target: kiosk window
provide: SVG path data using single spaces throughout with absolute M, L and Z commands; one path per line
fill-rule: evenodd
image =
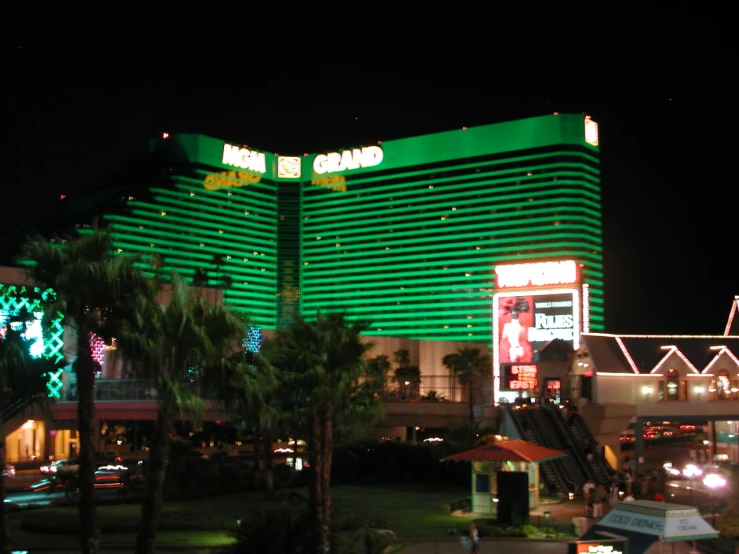
M 491 493 L 490 484 L 490 474 L 476 474 L 475 485 L 475 493 Z

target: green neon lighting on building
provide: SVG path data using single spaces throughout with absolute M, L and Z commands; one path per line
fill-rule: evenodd
M 347 309 L 351 315 L 371 320 L 370 334 L 434 340 L 490 342 L 495 265 L 568 258 L 583 264 L 582 275 L 589 288 L 591 331 L 603 331 L 604 318 L 599 148 L 586 142 L 582 115 L 548 116 L 378 143 L 383 155 L 379 164 L 319 174 L 313 169 L 317 154 L 299 157 L 300 176 L 280 174 L 280 156 L 265 152 L 266 174 L 223 164 L 224 140 L 198 135 L 178 135 L 153 141 L 152 148 L 172 163 L 172 187 L 152 187 L 150 200 L 129 200 L 127 214 L 106 216 L 118 251 L 163 256 L 165 272 L 176 271 L 191 280 L 200 273 L 215 297 L 251 314 L 252 325 L 268 330 L 284 326 L 296 311 L 310 317 L 318 309 Z M 223 275 L 230 276 L 230 286 L 223 287 Z M 151 269 L 146 255 L 140 267 Z
M 45 305 L 53 301 L 56 295 L 51 289 L 42 290 L 42 288 L 0 284 L 0 324 L 5 324 L 8 318 L 22 311 L 26 311 L 37 315 L 39 332 L 35 339 L 29 337 L 29 350 L 32 356 L 42 356 L 58 364 L 63 361 L 63 336 L 64 332 L 62 324 L 63 317 L 60 313 L 46 330 L 41 328 L 41 319 L 45 309 Z M 64 370 L 61 368 L 49 374 L 49 381 L 47 387 L 49 397 L 59 399 L 63 385 L 62 376 Z

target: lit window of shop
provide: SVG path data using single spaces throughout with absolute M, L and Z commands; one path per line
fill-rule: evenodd
M 739 382 L 736 380 L 732 380 L 729 370 L 722 369 L 716 372 L 716 379 L 712 380 L 709 390 L 713 393 L 713 397 L 717 400 L 733 400 L 737 399 L 737 393 L 739 390 Z
M 660 401 L 672 401 L 687 400 L 687 380 L 681 379 L 679 374 L 676 369 L 671 369 L 666 372 L 664 379 L 660 380 L 658 393 Z

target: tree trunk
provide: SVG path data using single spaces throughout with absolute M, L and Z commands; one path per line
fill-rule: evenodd
M 170 436 L 173 426 L 173 420 L 165 406 L 160 405 L 152 439 L 149 461 L 145 495 L 141 511 L 141 521 L 136 543 L 136 554 L 154 554 L 156 539 L 163 500 L 164 485 L 169 457 L 170 443 Z
M 5 479 L 0 476 L 0 554 L 11 554 L 10 535 L 10 526 L 6 506 L 4 502 L 6 497 Z M 3 467 L 5 462 L 5 450 L 3 422 L 0 420 L 0 471 Z
M 323 463 L 322 455 L 323 451 L 322 445 L 323 435 L 320 428 L 320 423 L 318 417 L 314 414 L 311 424 L 311 437 L 310 448 L 312 453 L 311 457 L 311 477 L 309 491 L 309 504 L 312 515 L 314 526 L 314 552 L 317 554 L 322 554 L 323 543 L 325 539 L 321 538 L 325 534 L 322 529 L 324 519 L 323 514 L 323 503 L 321 495 L 320 477 L 321 467 Z
M 259 433 L 258 430 L 255 434 L 253 450 L 254 464 L 255 475 L 258 476 L 260 471 L 260 451 L 261 443 L 259 439 Z
M 273 455 L 273 438 L 271 433 L 267 432 L 264 436 L 263 444 L 264 464 L 264 481 L 266 490 L 270 492 L 274 489 L 274 484 L 272 467 Z
M 470 376 L 468 383 L 468 420 L 470 424 L 474 424 L 475 417 L 474 416 L 474 401 L 473 392 L 474 390 L 473 385 L 473 381 Z
M 80 326 L 78 332 L 77 359 L 74 365 L 77 376 L 78 410 L 79 450 L 79 495 L 80 539 L 81 553 L 86 554 L 96 554 L 99 550 L 99 534 L 95 502 L 93 495 L 96 466 L 96 458 L 95 433 L 93 427 L 95 419 L 94 386 L 95 382 L 94 367 L 89 345 L 89 332 L 84 326 Z
M 331 507 L 330 486 L 333 440 L 333 424 L 331 416 L 327 413 L 314 415 L 313 422 L 313 446 L 315 454 L 314 478 L 312 484 L 312 498 L 315 521 L 315 551 L 319 554 L 328 554 L 330 550 L 330 513 Z

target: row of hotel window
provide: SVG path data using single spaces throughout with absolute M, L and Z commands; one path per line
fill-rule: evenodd
M 711 400 L 739 400 L 739 381 L 731 378 L 730 371 L 723 369 L 717 372 L 706 388 L 703 384 L 695 384 L 692 388 L 693 400 L 702 397 Z M 672 369 L 665 374 L 665 378 L 658 382 L 657 391 L 657 399 L 661 401 L 690 401 L 689 380 L 681 378 L 676 370 Z

